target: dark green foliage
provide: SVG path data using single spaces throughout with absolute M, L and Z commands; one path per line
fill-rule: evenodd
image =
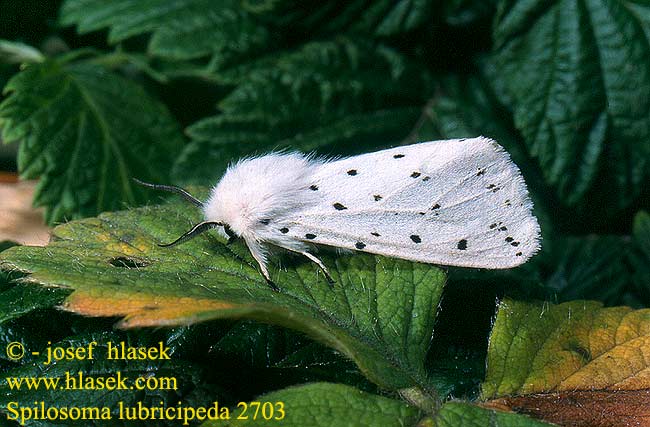
M 622 3 L 616 0 L 560 1 L 542 1 L 501 1 L 494 28 L 495 51 L 494 60 L 513 103 L 515 125 L 521 130 L 530 154 L 537 159 L 548 183 L 553 186 L 564 203 L 571 205 L 586 203 L 587 197 L 598 198 L 607 214 L 630 204 L 640 193 L 648 178 L 650 151 L 650 43 L 646 37 L 650 20 L 650 7 L 643 1 Z
M 306 152 L 317 150 L 325 154 L 360 152 L 394 143 L 405 137 L 420 113 L 420 109 L 432 89 L 431 78 L 423 67 L 385 46 L 376 46 L 372 42 L 344 40 L 308 43 L 295 51 L 278 53 L 219 74 L 219 78 L 237 86 L 218 103 L 222 114 L 200 120 L 187 129 L 192 141 L 177 161 L 175 173 L 178 180 L 196 180 L 210 183 L 220 176 L 226 163 L 238 155 L 281 148 L 299 149 Z

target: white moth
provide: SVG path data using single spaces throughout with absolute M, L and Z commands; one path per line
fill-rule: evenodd
M 229 167 L 204 204 L 177 187 L 142 184 L 155 188 L 177 192 L 203 209 L 205 220 L 167 246 L 178 244 L 211 228 L 218 228 L 224 236 L 243 238 L 266 280 L 273 286 L 267 267 L 269 250 L 279 247 L 303 255 L 318 265 L 329 279 L 327 268 L 313 253 L 317 245 L 355 250 L 420 262 L 444 265 L 496 269 L 516 267 L 529 259 L 540 247 L 540 227 L 532 212 L 532 203 L 519 170 L 502 147 L 489 138 L 480 137 L 419 143 L 336 160 L 328 160 L 298 153 L 276 153 L 241 160 Z

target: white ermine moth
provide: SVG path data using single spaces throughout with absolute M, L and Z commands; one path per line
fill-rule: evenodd
M 298 153 L 274 153 L 240 160 L 230 165 L 204 204 L 179 187 L 140 183 L 150 187 L 178 193 L 202 209 L 205 219 L 167 247 L 183 242 L 213 227 L 231 239 L 243 238 L 267 282 L 274 288 L 267 267 L 269 249 L 280 248 L 300 254 L 317 264 L 331 282 L 327 268 L 314 253 L 317 245 L 355 250 L 413 261 L 445 265 L 494 269 L 514 268 L 529 259 L 540 248 L 540 230 L 527 189 L 519 170 L 501 146 L 485 137 L 419 143 L 341 159 L 331 160 Z

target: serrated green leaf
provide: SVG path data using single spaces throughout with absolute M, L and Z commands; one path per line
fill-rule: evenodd
M 305 338 L 300 339 L 298 335 L 288 330 L 271 325 L 248 321 L 239 321 L 212 345 L 211 349 L 227 357 L 233 357 L 241 360 L 249 366 L 263 366 L 268 367 L 277 365 L 287 353 L 291 353 L 311 342 Z
M 182 139 L 177 125 L 164 106 L 149 96 L 137 85 L 90 62 L 75 62 L 69 63 L 54 60 L 29 66 L 10 80 L 4 91 L 9 95 L 0 105 L 0 122 L 3 140 L 7 143 L 20 140 L 18 166 L 22 179 L 40 178 L 34 198 L 34 205 L 46 207 L 46 219 L 49 224 L 63 219 L 87 216 L 121 207 L 126 203 L 133 204 L 143 200 L 143 192 L 130 179 L 134 176 L 146 180 L 164 182 L 171 162 L 182 145 Z
M 189 127 L 187 131 L 193 140 L 186 148 L 177 161 L 174 174 L 178 181 L 213 182 L 219 177 L 227 163 L 246 154 L 280 148 L 298 149 L 329 154 L 348 154 L 391 144 L 408 134 L 432 86 L 430 76 L 424 67 L 407 59 L 394 50 L 367 42 L 343 40 L 309 43 L 294 51 L 281 52 L 221 73 L 219 78 L 237 85 L 235 89 L 219 103 L 223 114 L 204 119 Z
M 315 381 L 328 381 L 347 384 L 369 391 L 376 391 L 376 387 L 367 381 L 353 363 L 334 350 L 312 341 L 298 333 L 272 325 L 249 321 L 239 321 L 210 347 L 210 352 L 218 355 L 217 366 L 227 366 L 228 361 L 235 361 L 234 365 L 240 371 L 244 366 L 246 371 L 253 370 L 263 371 L 274 389 L 283 384 L 287 385 Z
M 515 123 L 524 136 L 530 153 L 536 157 L 548 183 L 554 186 L 559 197 L 566 205 L 578 205 L 591 196 L 602 202 L 597 206 L 610 214 L 627 206 L 638 196 L 650 170 L 650 65 L 647 59 L 650 54 L 650 42 L 646 35 L 650 30 L 650 7 L 643 1 L 591 0 L 584 1 L 566 0 L 547 1 L 501 0 L 494 33 L 497 50 L 494 60 L 498 76 L 514 101 Z
M 363 39 L 340 38 L 336 40 L 308 43 L 295 50 L 278 52 L 220 73 L 220 78 L 239 85 L 219 105 L 221 109 L 232 114 L 263 114 L 268 118 L 276 116 L 276 120 L 286 120 L 291 114 L 300 113 L 296 106 L 305 106 L 329 113 L 371 111 L 385 105 L 397 106 L 411 106 L 414 100 L 422 101 L 431 89 L 431 77 L 423 66 L 409 59 L 394 49 Z
M 273 408 L 266 407 L 268 419 L 264 419 L 262 408 L 255 417 L 254 405 L 244 412 L 243 408 L 239 408 L 231 414 L 231 420 L 225 425 L 232 426 L 275 426 L 279 424 L 288 427 L 308 426 L 317 427 L 333 426 L 350 427 L 354 426 L 383 427 L 415 426 L 421 415 L 418 409 L 396 400 L 367 393 L 345 385 L 328 383 L 314 383 L 282 389 L 260 396 L 256 401 L 270 403 Z M 223 421 L 209 421 L 202 424 L 203 427 L 223 425 Z M 237 419 L 247 417 L 247 419 Z
M 435 315 L 444 282 L 444 273 L 434 266 L 360 254 L 349 256 L 322 256 L 336 282 L 333 288 L 329 287 L 313 264 L 286 257 L 282 262 L 293 262 L 280 271 L 274 270 L 271 275 L 283 292 L 270 290 L 255 267 L 247 248 L 242 244 L 224 245 L 208 235 L 174 248 L 160 248 L 156 244 L 181 234 L 189 224 L 183 218 L 197 219 L 197 213 L 177 203 L 103 215 L 98 218 L 72 222 L 54 229 L 54 241 L 46 248 L 29 247 L 11 248 L 0 255 L 5 266 L 30 273 L 29 281 L 75 289 L 63 306 L 81 314 L 100 316 L 127 316 L 120 324 L 124 327 L 182 324 L 223 317 L 247 317 L 297 329 L 351 358 L 370 379 L 385 388 L 394 389 L 417 386 L 429 391 L 430 386 L 424 370 L 424 357 L 430 342 Z
M 8 321 L 19 317 L 37 309 L 48 308 L 52 307 L 63 301 L 67 293 L 66 291 L 59 289 L 46 288 L 29 285 L 18 284 L 6 290 L 0 292 L 0 325 Z
M 108 2 L 97 0 L 67 0 L 61 10 L 60 20 L 63 25 L 76 25 L 81 34 L 109 27 L 109 42 L 115 44 L 137 35 L 152 33 L 147 50 L 152 54 L 171 59 L 184 60 L 211 55 L 215 56 L 215 61 L 222 62 L 244 54 L 259 51 L 269 43 L 270 35 L 267 29 L 253 20 L 249 13 L 242 8 L 239 1 L 183 0 L 171 2 L 164 0 L 120 0 Z
M 6 323 L 38 309 L 49 308 L 63 301 L 68 292 L 58 289 L 22 284 L 18 284 L 14 283 L 20 276 L 14 272 L 0 270 L 0 327 Z M 17 246 L 12 242 L 4 241 L 0 243 L 0 252 L 10 247 Z

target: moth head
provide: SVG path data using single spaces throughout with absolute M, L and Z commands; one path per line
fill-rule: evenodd
M 158 244 L 162 247 L 171 247 L 187 241 L 195 237 L 204 232 L 217 227 L 224 235 L 228 237 L 228 243 L 231 243 L 236 237 L 228 225 L 221 221 L 208 219 L 195 225 L 189 230 L 172 242 L 167 244 Z M 191 203 L 205 211 L 205 207 L 204 203 L 193 196 L 186 190 L 179 187 L 173 186 L 153 184 L 147 183 L 134 178 L 134 181 L 141 185 L 151 188 L 175 193 L 181 196 Z

